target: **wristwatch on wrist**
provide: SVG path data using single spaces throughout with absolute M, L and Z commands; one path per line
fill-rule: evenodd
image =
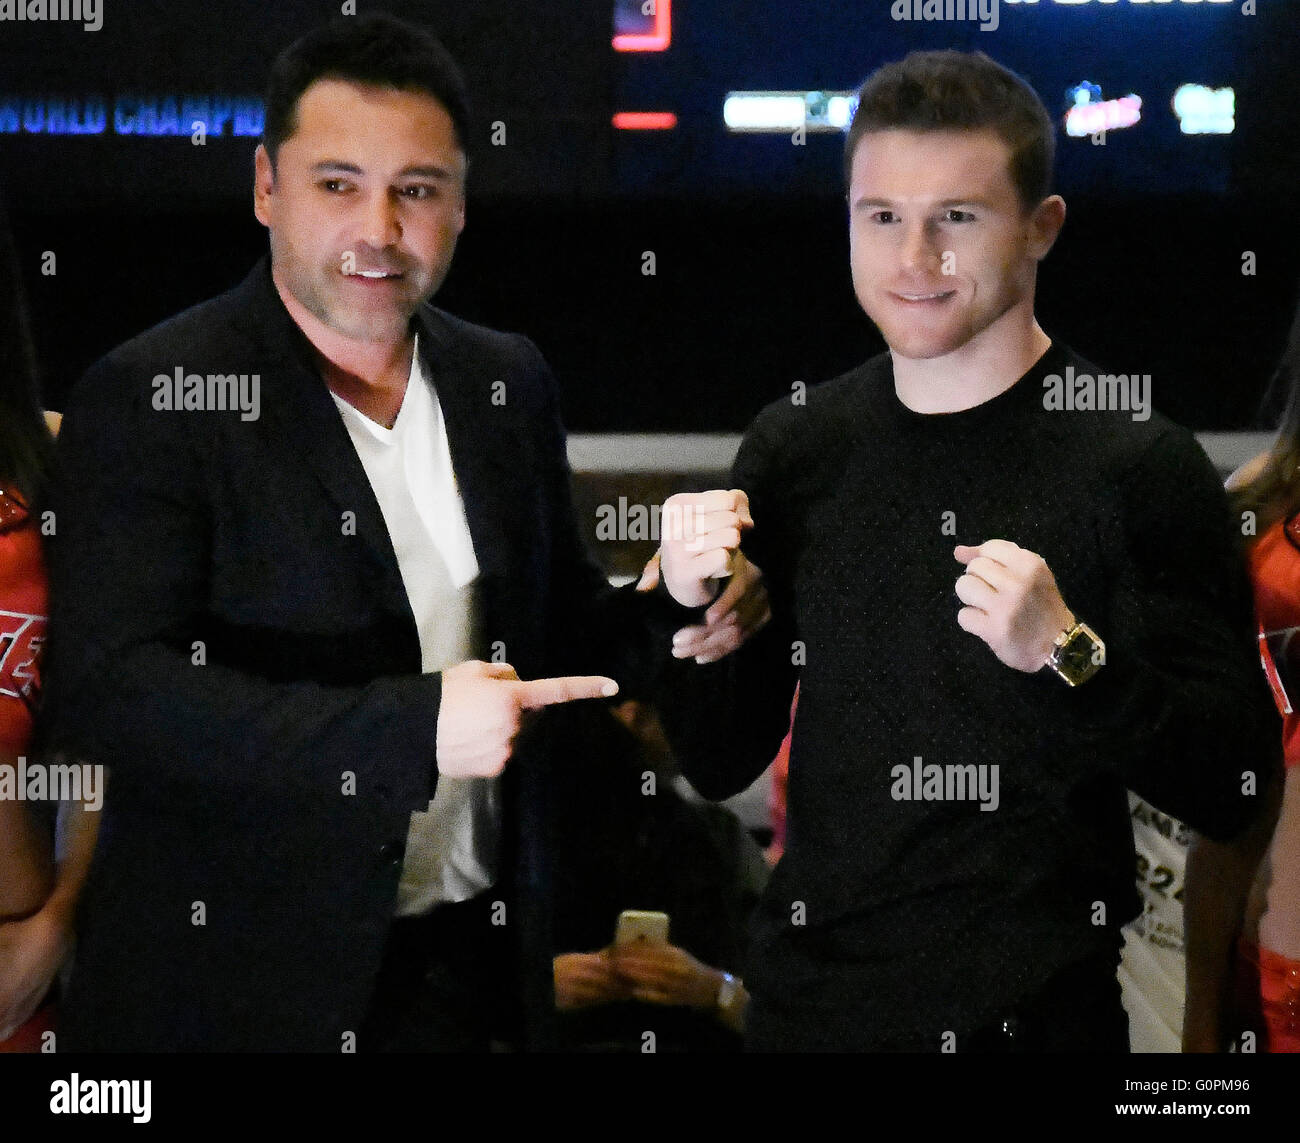
M 723 979 L 717 995 L 717 1007 L 723 1011 L 728 1010 L 735 1001 L 740 988 L 740 981 L 733 975 L 724 971 L 722 975 Z
M 1050 668 L 1071 687 L 1079 686 L 1098 672 L 1105 661 L 1105 645 L 1096 632 L 1086 624 L 1076 619 L 1072 627 L 1064 629 L 1057 636 L 1052 650 L 1045 665 Z

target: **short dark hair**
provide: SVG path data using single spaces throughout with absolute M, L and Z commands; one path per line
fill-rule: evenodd
M 265 100 L 265 119 L 262 142 L 274 164 L 280 146 L 295 132 L 298 100 L 310 86 L 321 79 L 338 79 L 361 84 L 426 93 L 438 101 L 450 115 L 460 149 L 468 153 L 470 112 L 464 76 L 446 48 L 428 31 L 382 13 L 358 17 L 340 17 L 298 39 L 283 51 L 272 64 Z
M 904 59 L 881 66 L 859 89 L 857 110 L 846 140 L 845 181 L 848 186 L 854 156 L 861 139 L 868 133 L 896 129 L 915 131 L 992 130 L 1010 149 L 1010 175 L 1026 211 L 1050 195 L 1055 148 L 1055 126 L 1037 93 L 1025 80 L 980 52 L 938 51 L 911 52 Z

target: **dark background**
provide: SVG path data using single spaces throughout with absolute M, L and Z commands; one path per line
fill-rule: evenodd
M 1249 428 L 1295 311 L 1300 250 L 1300 135 L 1296 107 L 1300 3 L 1260 0 L 1254 17 L 1237 4 L 1001 4 L 997 32 L 966 24 L 893 22 L 887 0 L 682 0 L 674 6 L 673 45 L 667 52 L 632 56 L 611 50 L 615 0 L 361 3 L 361 11 L 384 9 L 431 23 L 466 68 L 475 105 L 469 223 L 439 304 L 465 317 L 533 336 L 560 376 L 573 431 L 739 430 L 767 400 L 846 369 L 883 346 L 851 295 L 841 180 L 842 136 L 810 134 L 801 148 L 782 136 L 728 135 L 721 123 L 722 98 L 733 89 L 852 90 L 873 67 L 914 47 L 978 47 L 1027 76 L 1059 122 L 1067 88 L 1087 78 L 1109 98 L 1135 91 L 1144 97 L 1143 122 L 1096 145 L 1059 136 L 1058 184 L 1070 207 L 1065 232 L 1040 274 L 1041 323 L 1108 370 L 1152 373 L 1156 407 L 1197 429 Z M 102 352 L 147 326 L 240 280 L 266 243 L 251 213 L 251 138 L 215 137 L 195 148 L 186 134 L 170 138 L 0 134 L 0 176 L 11 205 L 46 376 L 46 404 L 57 408 L 77 375 Z M 104 0 L 101 32 L 56 24 L 0 24 L 0 104 L 101 94 L 259 96 L 270 60 L 287 41 L 337 12 L 340 4 L 295 0 Z M 1185 81 L 1236 88 L 1237 131 L 1230 137 L 1181 137 L 1168 98 Z M 615 132 L 609 119 L 616 110 L 672 110 L 680 117 L 673 132 Z M 507 124 L 507 146 L 488 145 L 494 121 Z M 57 254 L 57 274 L 40 274 L 42 252 Z M 656 276 L 640 273 L 645 250 L 656 252 Z M 1257 254 L 1256 276 L 1240 273 L 1246 250 Z

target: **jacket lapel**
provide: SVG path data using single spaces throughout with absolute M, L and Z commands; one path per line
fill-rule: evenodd
M 514 645 L 524 628 L 522 610 L 528 605 L 510 589 L 527 581 L 511 558 L 519 545 L 511 539 L 508 523 L 519 518 L 517 457 L 513 457 L 505 409 L 493 404 L 493 382 L 503 380 L 480 354 L 469 352 L 464 338 L 457 335 L 440 313 L 427 305 L 418 314 L 422 365 L 434 388 L 443 415 L 454 470 L 481 575 L 479 589 L 486 641 L 504 640 L 507 658 L 513 662 L 520 649 Z
M 507 522 L 519 522 L 517 457 L 513 461 L 506 411 L 492 404 L 493 382 L 501 379 L 480 354 L 473 353 L 437 311 L 426 304 L 417 312 L 422 366 L 432 383 L 444 417 L 452 461 L 480 571 L 480 598 L 487 641 L 504 640 L 510 657 L 525 649 L 515 645 L 527 626 L 530 603 L 510 588 L 526 580 L 511 560 L 513 545 Z M 399 614 L 412 615 L 384 519 L 365 472 L 327 388 L 319 374 L 308 341 L 282 305 L 271 278 L 269 260 L 264 258 L 238 289 L 248 323 L 242 332 L 255 341 L 263 387 L 263 415 L 320 481 L 340 513 L 354 511 L 358 537 L 382 569 L 383 605 Z
M 248 322 L 243 332 L 255 341 L 263 390 L 262 411 L 271 426 L 321 482 L 338 510 L 341 528 L 344 512 L 354 512 L 357 538 L 384 573 L 377 581 L 381 586 L 383 606 L 399 614 L 411 615 L 398 565 L 379 505 L 330 393 L 317 369 L 307 339 L 285 309 L 275 289 L 266 257 L 239 288 Z
M 462 345 L 436 312 L 426 308 L 419 314 L 421 358 L 425 373 L 432 383 L 444 418 L 452 462 L 481 573 L 493 577 L 507 573 L 506 536 L 503 526 L 503 496 L 510 482 L 510 469 L 504 454 L 509 451 L 503 439 L 504 415 L 491 404 L 492 379 L 483 361 L 465 353 Z M 493 420 L 501 421 L 493 432 Z

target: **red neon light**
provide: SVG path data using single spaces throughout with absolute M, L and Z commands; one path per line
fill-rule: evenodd
M 653 30 L 647 34 L 623 34 L 614 36 L 612 43 L 614 50 L 628 52 L 654 52 L 667 50 L 671 42 L 671 0 L 656 0 Z
M 620 112 L 615 114 L 612 121 L 615 128 L 634 130 L 662 130 L 676 128 L 677 118 L 673 112 L 643 112 Z

